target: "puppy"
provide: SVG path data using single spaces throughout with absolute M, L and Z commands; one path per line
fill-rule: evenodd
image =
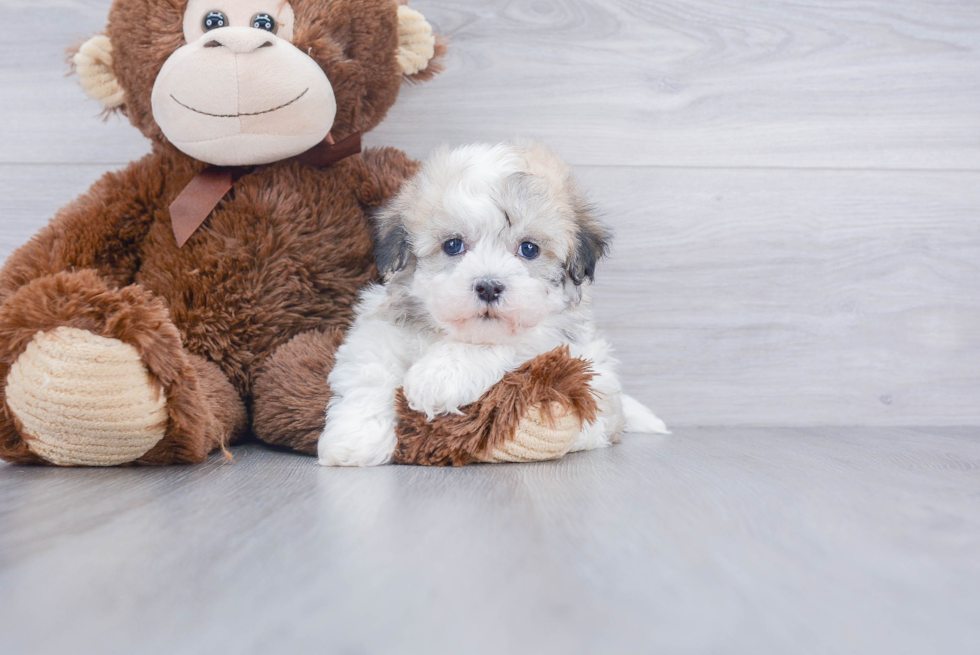
M 410 407 L 432 418 L 475 402 L 507 373 L 533 358 L 567 343 L 572 356 L 588 359 L 595 375 L 591 384 L 599 399 L 599 418 L 584 426 L 572 451 L 608 446 L 620 432 L 666 432 L 663 423 L 639 402 L 622 394 L 610 346 L 594 326 L 586 281 L 593 281 L 596 264 L 605 255 L 611 235 L 578 191 L 569 166 L 541 144 L 521 141 L 499 145 L 474 145 L 438 151 L 378 216 L 377 260 L 387 283 L 364 290 L 353 326 L 339 350 L 328 382 L 334 395 L 328 406 L 326 426 L 318 444 L 321 465 L 370 466 L 391 462 L 396 446 L 396 390 L 402 386 Z

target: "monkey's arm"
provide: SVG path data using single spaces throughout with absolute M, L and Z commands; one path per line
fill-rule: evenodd
M 131 283 L 139 265 L 139 246 L 149 230 L 155 211 L 162 206 L 161 197 L 165 172 L 157 157 L 149 155 L 120 171 L 106 174 L 83 195 L 59 211 L 50 223 L 9 257 L 0 271 L 0 304 L 31 281 L 61 272 L 88 269 L 93 269 L 111 286 L 123 286 Z
M 440 415 L 429 421 L 425 414 L 412 410 L 404 391 L 399 389 L 396 394 L 397 423 L 396 427 L 397 443 L 393 461 L 397 463 L 433 466 L 461 466 L 477 462 L 528 462 L 560 458 L 572 448 L 584 424 L 595 421 L 599 408 L 591 385 L 594 374 L 586 360 L 571 357 L 566 346 L 537 357 L 505 376 L 476 402 L 461 409 L 463 414 Z

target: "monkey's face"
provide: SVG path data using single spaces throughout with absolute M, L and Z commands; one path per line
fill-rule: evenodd
M 92 83 L 105 84 L 117 93 L 100 93 L 106 108 L 122 110 L 148 137 L 167 141 L 191 157 L 215 165 L 252 165 L 269 163 L 295 156 L 322 142 L 331 132 L 336 140 L 375 127 L 395 100 L 403 78 L 427 79 L 435 70 L 430 61 L 439 55 L 434 35 L 421 15 L 391 0 L 115 0 L 111 13 L 105 57 L 89 47 L 90 66 L 79 66 L 83 84 L 92 96 Z
M 169 57 L 156 79 L 152 93 L 152 112 L 161 130 L 174 146 L 195 158 L 216 165 L 264 164 L 297 155 L 323 141 L 333 126 L 337 102 L 329 79 L 315 61 L 291 44 L 295 15 L 289 3 L 276 0 L 189 0 L 182 27 L 187 43 Z

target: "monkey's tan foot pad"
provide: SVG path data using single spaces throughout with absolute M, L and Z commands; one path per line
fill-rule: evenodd
M 540 407 L 531 408 L 516 429 L 512 438 L 497 446 L 490 452 L 478 456 L 478 461 L 489 463 L 522 463 L 558 459 L 567 454 L 577 440 L 582 428 L 582 421 L 575 412 L 567 410 L 557 403 L 553 403 L 551 411 L 552 421 L 547 420 Z
M 60 327 L 48 332 L 39 332 L 11 368 L 7 380 L 7 405 L 18 422 L 29 449 L 49 463 L 64 466 L 113 466 L 135 461 L 152 449 L 165 436 L 168 420 L 165 395 L 153 381 L 135 348 L 121 341 L 103 337 L 76 328 Z
M 393 459 L 394 463 L 436 466 L 461 466 L 473 463 L 533 462 L 561 458 L 575 444 L 584 423 L 595 421 L 598 406 L 590 384 L 593 374 L 587 361 L 569 356 L 568 348 L 562 347 L 534 358 L 506 376 L 476 402 L 463 408 L 461 415 L 443 415 L 429 421 L 426 416 L 411 409 L 402 390 L 398 390 L 396 397 L 398 441 Z

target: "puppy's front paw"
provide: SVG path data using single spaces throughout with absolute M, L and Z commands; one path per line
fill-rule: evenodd
M 348 432 L 339 439 L 328 437 L 326 430 L 320 440 L 318 448 L 319 463 L 324 466 L 367 467 L 384 465 L 390 463 L 394 450 L 393 444 L 388 444 L 393 440 L 370 430 L 362 430 L 356 433 Z
M 476 401 L 482 394 L 484 390 L 474 390 L 471 383 L 457 362 L 447 361 L 436 362 L 423 360 L 418 362 L 408 370 L 404 379 L 403 390 L 411 409 L 425 414 L 430 420 L 438 414 L 462 414 L 459 408 Z
M 395 432 L 394 419 L 385 413 L 377 412 L 373 417 L 370 406 L 358 407 L 356 403 L 342 403 L 328 409 L 327 423 L 318 443 L 319 463 L 324 466 L 339 466 L 360 467 L 377 466 L 390 463 L 394 453 L 397 439 Z

